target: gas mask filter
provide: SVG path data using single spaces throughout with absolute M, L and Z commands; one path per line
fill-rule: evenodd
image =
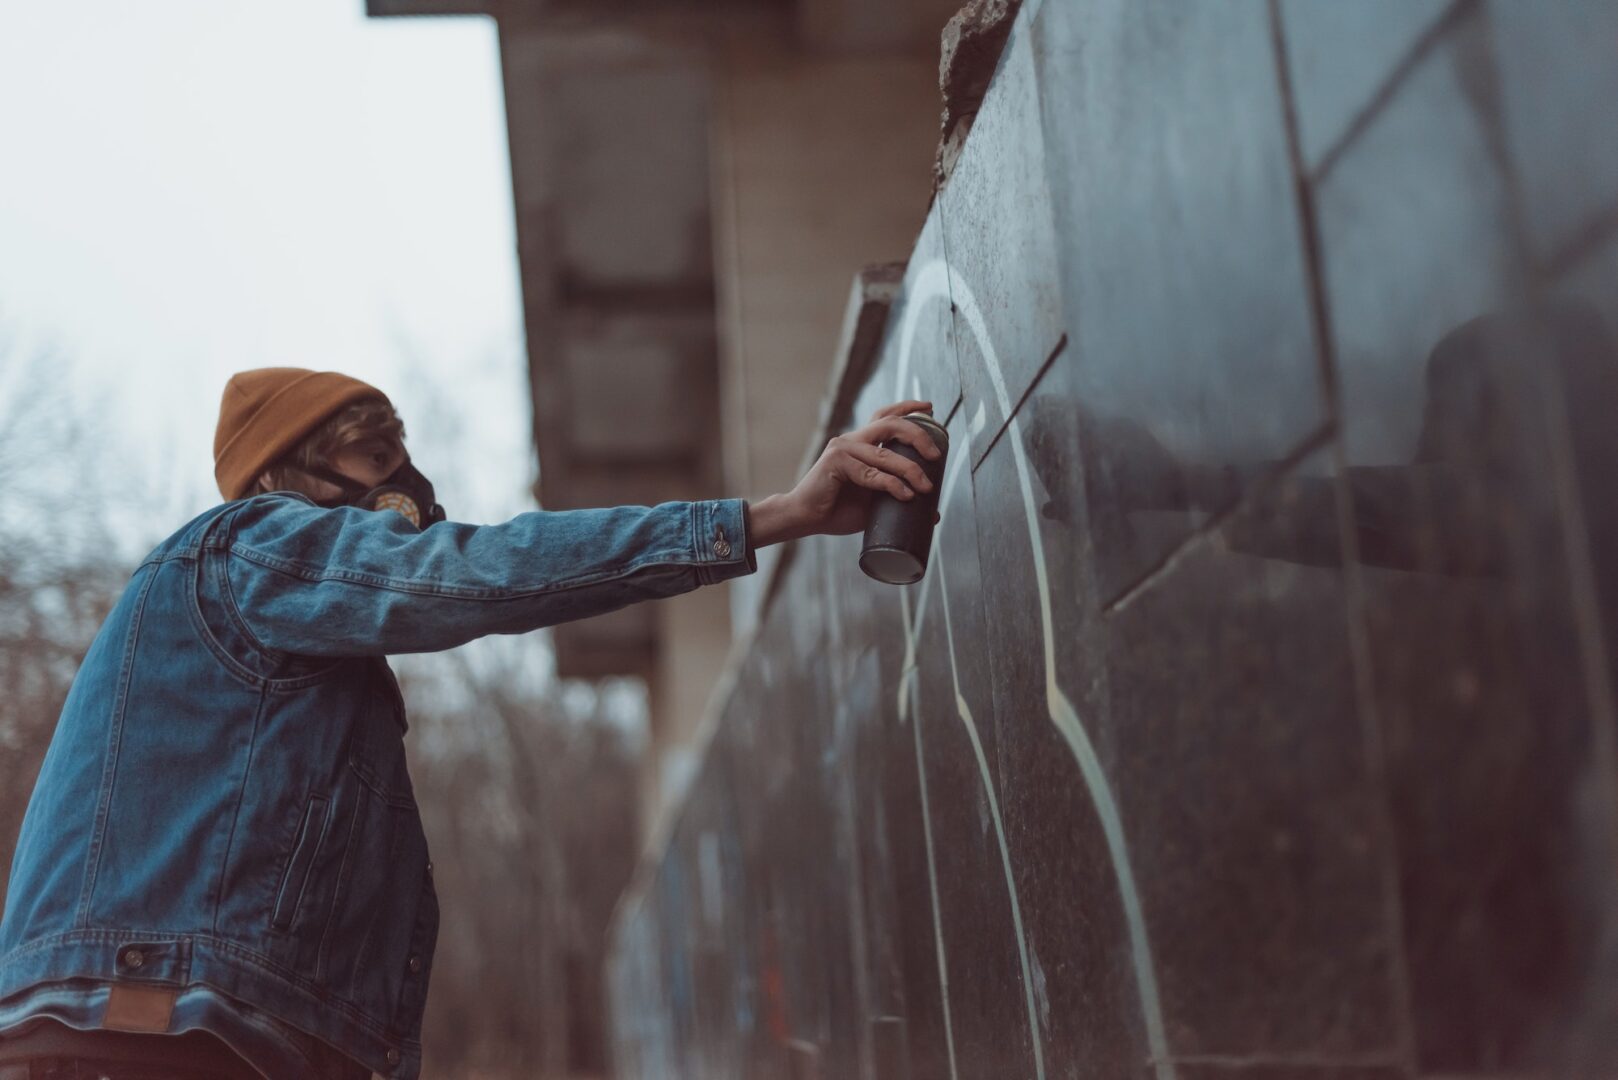
M 367 510 L 391 510 L 399 513 L 419 529 L 447 520 L 443 507 L 437 503 L 432 483 L 416 469 L 407 456 L 401 465 L 377 486 L 370 487 L 333 471 L 315 465 L 304 470 L 310 475 L 340 487 L 344 493 L 342 497 L 318 504 L 330 508 L 347 505 Z

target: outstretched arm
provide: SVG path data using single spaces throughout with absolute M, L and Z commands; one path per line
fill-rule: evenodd
M 323 509 L 298 496 L 280 493 L 251 498 L 230 514 L 211 551 L 222 571 L 226 614 L 265 652 L 332 657 L 439 651 L 494 633 L 519 633 L 608 612 L 639 601 L 670 596 L 753 572 L 759 547 L 817 533 L 847 533 L 862 528 L 876 490 L 907 500 L 929 484 L 917 465 L 878 445 L 888 439 L 902 439 L 930 457 L 939 453 L 921 429 L 897 417 L 928 406 L 914 401 L 892 405 L 860 430 L 833 439 L 807 475 L 790 491 L 761 500 L 750 510 L 740 499 L 666 503 L 659 506 L 526 513 L 496 526 L 442 522 L 420 531 L 398 514 L 351 508 Z

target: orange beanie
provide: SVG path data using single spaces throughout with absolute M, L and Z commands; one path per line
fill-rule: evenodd
M 249 370 L 233 375 L 225 385 L 214 444 L 215 474 L 220 492 L 228 501 L 247 496 L 262 471 L 341 407 L 362 397 L 387 397 L 365 382 L 334 372 L 317 372 L 300 368 L 280 367 Z

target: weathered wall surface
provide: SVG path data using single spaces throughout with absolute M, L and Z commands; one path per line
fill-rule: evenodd
M 1608 328 L 1618 292 L 1618 7 L 1605 0 L 1462 2 L 1443 0 L 1028 0 L 960 161 L 928 217 L 855 415 L 912 393 L 935 400 L 954 440 L 930 575 L 905 590 L 873 584 L 856 570 L 857 538 L 805 542 L 783 561 L 766 614 L 715 713 L 701 773 L 672 829 L 618 912 L 609 984 L 620 1077 L 931 1077 L 1372 1078 L 1616 1074 L 1614 651 L 1618 630 L 1618 378 Z

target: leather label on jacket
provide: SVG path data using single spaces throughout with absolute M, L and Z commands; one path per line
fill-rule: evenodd
M 170 988 L 124 984 L 114 984 L 111 988 L 102 1027 L 118 1031 L 148 1033 L 165 1033 L 169 1031 L 173 1009 L 178 992 Z

